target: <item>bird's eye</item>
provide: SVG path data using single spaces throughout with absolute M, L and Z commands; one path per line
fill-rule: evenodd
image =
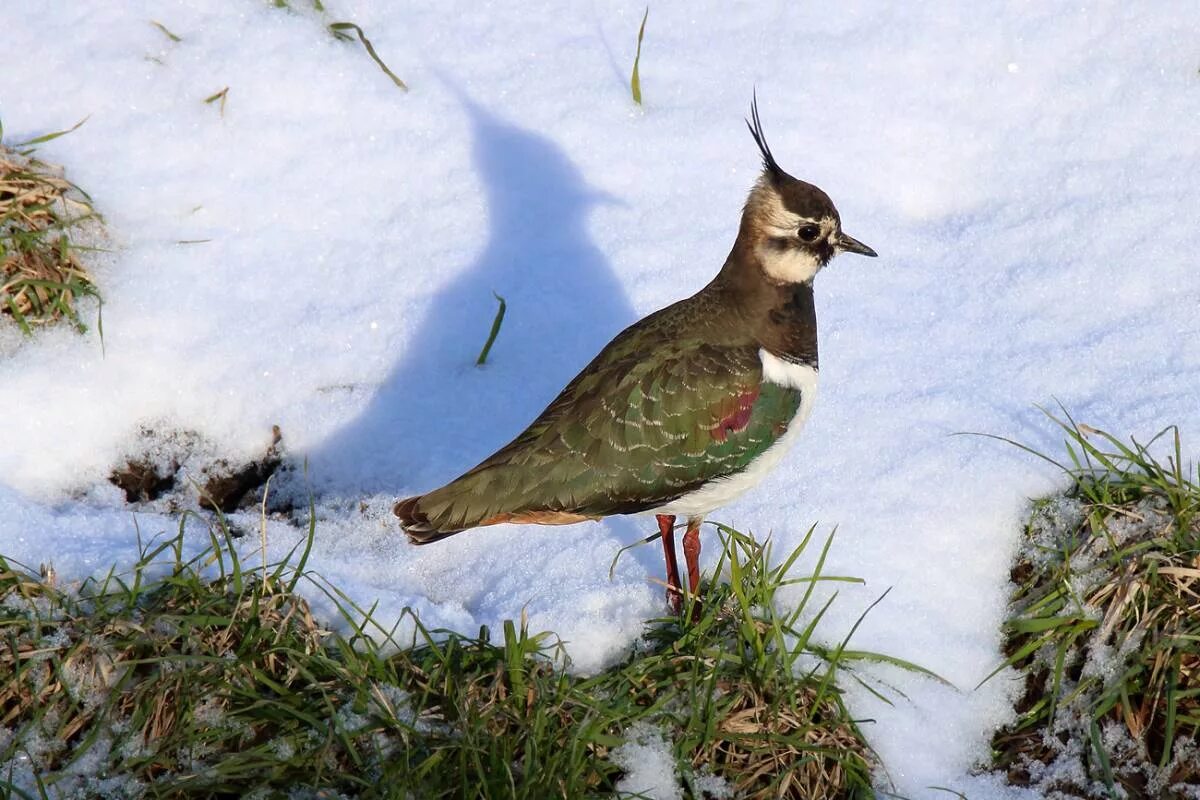
M 817 225 L 807 224 L 800 227 L 798 231 L 798 237 L 805 242 L 813 242 L 818 238 L 820 231 Z

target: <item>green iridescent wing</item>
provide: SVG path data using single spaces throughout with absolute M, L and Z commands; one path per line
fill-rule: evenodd
M 613 341 L 519 437 L 465 475 L 420 499 L 420 511 L 436 529 L 451 531 L 532 513 L 559 512 L 587 517 L 639 511 L 658 507 L 716 478 L 738 473 L 779 438 L 800 406 L 800 392 L 763 381 L 758 347 L 751 344 L 714 344 L 700 339 L 625 335 Z

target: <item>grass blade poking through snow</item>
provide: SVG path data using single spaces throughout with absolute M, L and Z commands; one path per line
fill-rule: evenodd
M 643 41 L 646 23 L 648 16 L 648 7 L 647 5 L 639 30 L 635 58 L 631 78 L 631 91 L 634 102 L 640 106 L 642 103 L 642 96 L 639 71 L 641 50 Z
M 325 29 L 337 40 L 347 42 L 353 42 L 356 36 L 371 58 L 381 70 L 401 90 L 407 92 L 409 88 L 405 82 L 389 68 L 379 55 L 361 27 L 355 23 L 346 21 L 329 23 Z M 323 16 L 327 10 L 320 0 L 312 0 L 312 9 Z M 274 0 L 274 7 L 291 11 L 291 7 L 286 0 Z M 351 30 L 355 35 L 346 32 Z
M 1067 471 L 1074 485 L 1064 494 L 1036 501 L 1012 571 L 1012 615 L 1006 623 L 1005 666 L 1025 673 L 1025 693 L 1018 703 L 1019 720 L 994 736 L 995 765 L 1007 771 L 1010 781 L 1064 794 L 1168 798 L 1192 797 L 1200 782 L 1200 753 L 1192 744 L 1200 734 L 1200 474 L 1183 464 L 1179 430 L 1169 427 L 1145 443 L 1121 441 L 1110 434 L 1073 421 L 1068 414 L 1065 421 L 1050 417 L 1066 433 Z
M 480 366 L 484 365 L 492 347 L 500 331 L 506 312 L 506 303 L 505 299 L 493 291 L 493 295 L 497 300 L 499 305 L 495 316 L 487 339 L 482 349 L 477 358 L 476 366 Z
M 402 90 L 407 92 L 409 87 L 396 74 L 391 71 L 380 57 L 360 26 L 351 22 L 338 22 L 329 24 L 328 28 L 333 35 L 340 40 L 352 42 L 353 38 L 344 32 L 351 29 L 356 33 L 358 38 L 370 56 L 384 73 Z
M 155 20 L 151 20 L 150 23 L 173 42 L 178 43 L 182 42 L 182 38 L 174 33 L 161 23 Z
M 211 104 L 215 102 L 219 102 L 219 114 L 223 118 L 229 87 L 227 86 L 203 100 L 204 104 Z
M 77 130 L 90 119 L 90 115 L 78 122 L 70 128 L 53 132 L 39 136 L 13 146 L 15 150 L 21 154 L 27 156 L 31 154 L 37 145 L 48 142 L 69 134 Z

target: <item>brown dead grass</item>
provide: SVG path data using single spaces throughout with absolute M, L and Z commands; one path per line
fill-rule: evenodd
M 763 800 L 786 798 L 793 800 L 817 800 L 846 796 L 850 783 L 845 764 L 848 758 L 856 759 L 868 770 L 874 763 L 874 755 L 831 696 L 819 694 L 812 686 L 797 687 L 794 696 L 783 703 L 773 702 L 750 686 L 742 684 L 728 689 L 736 692 L 736 700 L 716 726 L 724 735 L 713 740 L 695 753 L 693 764 L 698 769 L 707 765 L 731 779 L 735 797 Z
M 96 295 L 94 282 L 78 257 L 78 250 L 69 235 L 82 224 L 99 219 L 88 196 L 64 177 L 61 169 L 0 146 L 0 312 L 14 318 L 28 334 L 33 326 L 45 325 L 65 317 L 82 329 L 76 308 L 80 295 Z

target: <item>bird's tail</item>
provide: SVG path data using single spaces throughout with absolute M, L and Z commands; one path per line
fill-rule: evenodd
M 410 541 L 418 545 L 428 544 L 470 529 L 504 523 L 558 525 L 598 519 L 602 514 L 551 507 L 541 503 L 531 503 L 519 494 L 480 490 L 480 482 L 485 475 L 479 470 L 475 470 L 440 488 L 424 494 L 399 501 L 393 509 Z
M 408 498 L 397 502 L 393 509 L 394 514 L 398 517 L 402 528 L 413 544 L 420 545 L 432 543 L 468 529 L 473 526 L 451 527 L 445 528 L 432 521 L 428 515 L 420 509 L 420 502 L 425 498 L 421 495 Z

